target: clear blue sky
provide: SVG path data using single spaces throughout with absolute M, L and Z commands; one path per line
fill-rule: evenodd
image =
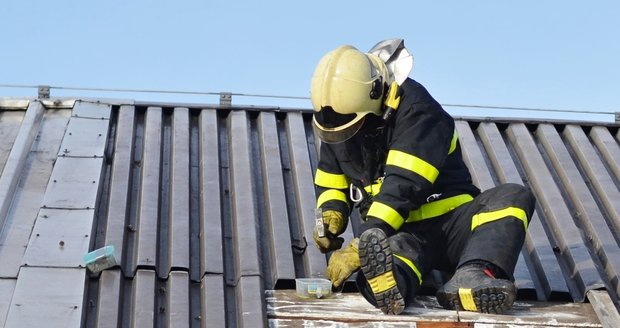
M 315 65 L 324 53 L 342 44 L 351 44 L 364 51 L 385 38 L 403 38 L 416 60 L 410 76 L 424 84 L 440 103 L 543 108 L 613 112 L 620 111 L 620 1 L 569 1 L 563 0 L 527 1 L 348 1 L 344 0 L 314 1 L 236 1 L 232 0 L 174 1 L 111 0 L 107 1 L 61 0 L 52 1 L 4 0 L 0 8 L 0 84 L 61 86 L 67 87 L 218 92 L 305 97 L 309 95 L 310 78 Z M 219 97 L 206 95 L 137 94 L 52 89 L 52 96 L 105 97 L 163 101 L 217 103 Z M 309 101 L 235 96 L 232 104 L 270 105 L 309 108 Z M 445 107 L 455 115 L 523 116 L 531 113 Z M 0 96 L 36 96 L 36 89 L 0 88 Z M 550 117 L 565 117 L 565 114 L 543 113 Z

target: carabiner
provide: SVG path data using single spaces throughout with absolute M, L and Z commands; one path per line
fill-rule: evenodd
M 352 182 L 350 185 L 349 196 L 352 201 L 357 204 L 357 203 L 361 202 L 364 198 L 364 195 L 361 189 L 353 184 Z

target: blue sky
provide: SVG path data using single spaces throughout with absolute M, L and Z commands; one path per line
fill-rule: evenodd
M 379 2 L 343 1 L 146 1 L 138 0 L 82 1 L 4 0 L 0 12 L 0 85 L 47 85 L 65 87 L 189 91 L 307 97 L 313 69 L 323 54 L 342 44 L 351 44 L 365 51 L 384 38 L 402 38 L 416 60 L 410 76 L 424 84 L 440 103 L 614 112 L 620 111 L 620 1 L 603 1 L 425 1 Z M 125 98 L 143 100 L 182 102 L 218 103 L 218 96 L 102 92 L 52 89 L 52 96 Z M 445 107 L 456 115 L 568 118 L 568 114 L 549 112 L 535 113 L 520 111 Z M 309 100 L 233 96 L 233 104 L 309 108 Z M 0 87 L 0 96 L 35 96 L 37 89 Z M 583 119 L 610 120 L 612 115 L 590 115 Z

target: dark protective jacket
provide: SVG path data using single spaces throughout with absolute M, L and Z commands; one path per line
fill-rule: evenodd
M 315 183 L 317 194 L 317 208 L 338 210 L 349 216 L 352 204 L 351 195 L 358 196 L 357 189 L 365 196 L 363 201 L 359 202 L 362 219 L 374 218 L 388 224 L 395 230 L 399 230 L 403 224 L 408 224 L 442 215 L 467 202 L 480 193 L 479 189 L 472 184 L 470 173 L 464 163 L 453 119 L 421 84 L 409 78 L 401 85 L 402 93 L 399 105 L 393 116 L 387 123 L 377 116 L 368 113 L 363 127 L 354 137 L 340 144 L 321 144 L 319 164 L 315 176 Z

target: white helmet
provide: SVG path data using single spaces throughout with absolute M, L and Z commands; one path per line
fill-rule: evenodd
M 315 132 L 324 143 L 337 143 L 345 141 L 357 133 L 363 124 L 365 116 L 369 114 L 381 115 L 383 110 L 383 101 L 385 94 L 393 80 L 393 76 L 388 70 L 384 61 L 374 54 L 364 53 L 349 45 L 345 45 L 329 52 L 321 59 L 314 72 L 311 83 L 311 99 L 314 110 L 313 125 Z

